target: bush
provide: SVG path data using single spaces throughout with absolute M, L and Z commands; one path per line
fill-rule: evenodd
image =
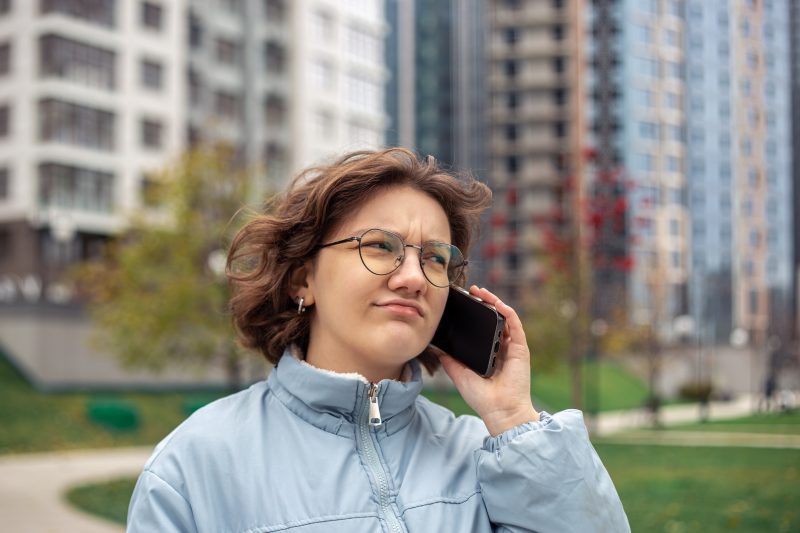
M 131 403 L 119 400 L 89 400 L 87 403 L 87 416 L 89 420 L 112 431 L 132 431 L 138 429 L 140 422 L 139 412 L 137 407 Z
M 679 394 L 681 398 L 692 401 L 708 402 L 711 397 L 714 390 L 712 383 L 709 381 L 694 381 L 683 384 L 679 389 Z

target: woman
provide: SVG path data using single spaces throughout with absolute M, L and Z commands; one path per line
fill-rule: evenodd
M 495 374 L 486 380 L 428 345 L 441 318 L 451 283 L 464 283 L 464 261 L 478 217 L 490 202 L 490 190 L 471 178 L 458 179 L 439 168 L 431 157 L 423 163 L 405 149 L 352 153 L 329 166 L 310 169 L 297 177 L 268 213 L 253 220 L 237 235 L 229 254 L 233 317 L 243 345 L 259 350 L 276 366 L 267 380 L 197 411 L 158 445 L 138 481 L 129 509 L 129 531 L 354 532 L 630 531 L 614 486 L 590 443 L 579 411 L 567 411 L 551 416 L 535 410 L 530 398 L 530 362 L 524 331 L 516 312 L 488 291 L 473 286 L 470 292 L 495 306 L 508 322 Z M 441 364 L 478 417 L 456 417 L 421 396 L 421 365 L 431 372 Z

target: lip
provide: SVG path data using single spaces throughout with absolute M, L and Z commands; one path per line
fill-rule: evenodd
M 375 304 L 378 306 L 398 314 L 408 316 L 415 316 L 424 317 L 424 313 L 421 306 L 415 302 L 407 300 L 394 299 Z

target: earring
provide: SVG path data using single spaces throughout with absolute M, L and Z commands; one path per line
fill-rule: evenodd
M 297 310 L 298 314 L 302 314 L 305 310 L 306 309 L 304 305 L 304 297 L 300 297 L 298 300 L 298 308 Z

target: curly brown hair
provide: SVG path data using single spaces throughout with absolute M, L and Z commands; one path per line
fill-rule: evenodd
M 331 164 L 308 168 L 295 177 L 284 192 L 275 196 L 262 214 L 256 216 L 241 229 L 233 241 L 228 254 L 227 273 L 232 289 L 230 309 L 242 345 L 261 352 L 271 363 L 276 363 L 289 345 L 295 344 L 306 352 L 313 307 L 300 315 L 290 293 L 292 289 L 291 275 L 317 253 L 319 245 L 352 213 L 378 191 L 395 186 L 408 186 L 430 195 L 442 206 L 450 224 L 452 243 L 467 254 L 481 214 L 491 203 L 491 192 L 487 186 L 468 175 L 456 175 L 440 167 L 432 156 L 421 161 L 412 151 L 401 148 L 392 148 L 379 151 L 359 151 L 347 154 Z M 439 366 L 438 358 L 427 348 L 417 357 L 430 373 Z M 456 284 L 463 285 L 467 275 L 463 274 Z

